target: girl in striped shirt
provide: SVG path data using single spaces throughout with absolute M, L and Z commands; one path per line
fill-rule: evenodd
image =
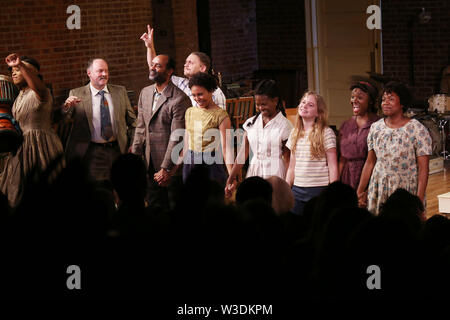
M 336 146 L 336 137 L 332 129 L 328 127 L 327 122 L 328 117 L 326 105 L 323 98 L 314 92 L 308 91 L 303 96 L 298 107 L 298 114 L 295 126 L 285 146 L 291 150 L 289 167 L 287 173 L 286 180 L 292 187 L 295 200 L 295 205 L 292 211 L 296 214 L 302 215 L 305 203 L 322 192 L 330 182 L 338 180 L 338 170 Z

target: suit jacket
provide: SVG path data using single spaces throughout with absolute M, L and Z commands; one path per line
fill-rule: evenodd
M 66 156 L 69 161 L 75 158 L 83 158 L 91 141 L 91 133 L 94 130 L 92 121 L 93 115 L 91 90 L 89 83 L 85 86 L 70 90 L 69 96 L 76 96 L 82 101 L 67 111 L 67 115 L 72 118 L 73 123 L 72 128 L 67 140 L 66 147 Z M 134 111 L 131 106 L 125 87 L 111 84 L 106 84 L 111 95 L 114 107 L 114 112 L 115 126 L 117 134 L 117 140 L 121 153 L 125 153 L 129 144 L 134 134 L 134 129 L 136 125 L 136 116 Z
M 175 165 L 171 158 L 172 150 L 180 141 L 180 135 L 171 135 L 175 129 L 185 129 L 185 112 L 191 105 L 190 99 L 183 91 L 178 88 L 170 81 L 158 101 L 154 112 L 152 112 L 153 101 L 155 89 L 155 85 L 148 86 L 141 90 L 138 105 L 138 115 L 136 129 L 134 139 L 132 146 L 132 152 L 136 154 L 145 154 L 145 160 L 148 167 L 151 159 L 154 170 L 158 171 L 162 168 L 170 170 Z

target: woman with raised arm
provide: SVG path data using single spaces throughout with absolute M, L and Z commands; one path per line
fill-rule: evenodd
M 51 161 L 63 153 L 63 148 L 60 140 L 54 131 L 51 125 L 51 119 L 53 103 L 53 99 L 49 90 L 45 85 L 40 74 L 40 65 L 35 59 L 24 56 L 20 57 L 14 53 L 6 56 L 6 61 L 12 74 L 13 83 L 21 90 L 12 108 L 13 117 L 17 120 L 23 133 L 23 143 L 14 154 L 11 154 L 7 161 L 4 172 L 0 181 L 0 190 L 8 196 L 9 203 L 11 207 L 16 207 L 20 202 L 24 189 L 25 180 L 30 172 L 34 169 L 41 170 L 45 170 Z

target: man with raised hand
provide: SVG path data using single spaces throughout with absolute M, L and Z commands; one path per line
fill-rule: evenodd
M 65 149 L 68 162 L 76 158 L 82 160 L 87 166 L 90 179 L 96 182 L 109 181 L 111 167 L 114 160 L 121 153 L 125 153 L 134 134 L 136 116 L 131 106 L 125 87 L 116 85 L 108 84 L 109 76 L 108 64 L 105 60 L 98 58 L 88 61 L 87 72 L 90 81 L 87 85 L 71 90 L 68 97 L 63 106 L 63 112 L 73 119 L 73 125 Z
M 202 72 L 208 73 L 211 65 L 211 60 L 205 53 L 199 52 L 192 52 L 186 59 L 184 66 L 184 77 L 180 77 L 173 75 L 171 77 L 171 81 L 179 88 L 190 97 L 192 106 L 197 106 L 197 104 L 193 98 L 191 91 L 188 85 L 189 80 L 195 73 Z M 153 34 L 154 30 L 148 24 L 147 27 L 148 31 L 139 38 L 143 40 L 147 49 L 147 62 L 150 68 L 153 59 L 156 55 L 153 38 Z M 217 88 L 213 93 L 213 101 L 220 107 L 226 110 L 226 97 L 220 88 Z

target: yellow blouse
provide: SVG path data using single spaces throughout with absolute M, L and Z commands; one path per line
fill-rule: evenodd
M 186 110 L 185 119 L 186 129 L 189 134 L 189 149 L 198 152 L 212 151 L 218 147 L 220 143 L 220 137 L 219 126 L 228 115 L 227 111 L 221 108 L 213 109 L 205 109 L 198 107 L 192 107 Z M 218 129 L 216 130 L 208 130 L 210 129 Z

